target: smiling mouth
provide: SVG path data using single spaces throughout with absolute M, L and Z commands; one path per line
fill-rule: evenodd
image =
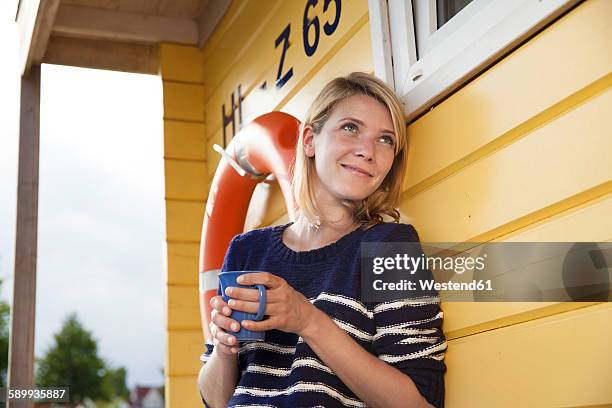
M 358 169 L 352 166 L 343 164 L 340 164 L 341 166 L 349 171 L 354 174 L 358 176 L 365 177 L 373 177 L 372 175 L 368 173 Z

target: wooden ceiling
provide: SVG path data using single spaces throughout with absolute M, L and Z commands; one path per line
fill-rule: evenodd
M 59 1 L 59 6 L 51 34 L 63 36 L 127 42 L 148 43 L 170 42 L 202 46 L 206 39 L 203 34 L 210 25 L 216 23 L 220 6 L 227 6 L 229 1 L 217 0 L 55 0 L 51 1 Z
M 211 0 L 116 0 L 61 0 L 61 5 L 69 5 L 81 7 L 87 7 L 113 11 L 159 16 L 199 19 L 201 14 L 205 9 Z
M 57 64 L 157 74 L 157 48 L 160 43 L 172 43 L 203 47 L 212 32 L 227 10 L 232 0 L 19 0 L 17 18 L 20 33 L 23 74 L 27 73 L 31 65 L 44 62 Z

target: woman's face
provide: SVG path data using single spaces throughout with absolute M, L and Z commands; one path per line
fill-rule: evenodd
M 306 155 L 315 158 L 315 162 L 319 194 L 332 195 L 327 198 L 335 199 L 362 200 L 375 192 L 382 183 L 393 164 L 396 140 L 392 119 L 387 107 L 371 97 L 357 94 L 338 102 L 319 134 L 315 135 L 308 126 L 304 131 L 304 146 Z

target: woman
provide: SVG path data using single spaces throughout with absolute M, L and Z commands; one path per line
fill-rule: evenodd
M 444 356 L 447 345 L 442 330 L 442 315 L 438 297 L 390 302 L 362 302 L 360 285 L 360 242 L 418 242 L 418 235 L 413 226 L 399 223 L 398 205 L 407 159 L 406 124 L 401 101 L 383 82 L 366 73 L 354 73 L 328 82 L 311 106 L 300 131 L 294 171 L 293 192 L 300 209 L 297 221 L 238 234 L 231 242 L 222 269 L 267 271 L 242 275 L 244 285 L 264 284 L 267 288 L 266 319 L 259 322 L 243 321 L 242 325 L 251 331 L 266 330 L 266 341 L 239 345 L 231 332 L 239 330 L 239 324 L 230 318 L 231 309 L 256 313 L 258 306 L 257 289 L 233 288 L 227 294 L 231 299 L 227 305 L 220 296 L 213 297 L 210 324 L 212 336 L 201 359 L 205 363 L 200 372 L 199 386 L 203 401 L 210 407 L 234 406 L 321 407 L 420 407 L 444 405 Z M 394 222 L 383 222 L 383 214 L 391 217 Z

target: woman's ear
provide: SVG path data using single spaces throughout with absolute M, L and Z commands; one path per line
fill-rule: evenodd
M 304 128 L 303 135 L 303 144 L 304 152 L 307 157 L 314 157 L 315 153 L 314 138 L 314 132 L 313 134 L 312 129 L 309 125 Z

